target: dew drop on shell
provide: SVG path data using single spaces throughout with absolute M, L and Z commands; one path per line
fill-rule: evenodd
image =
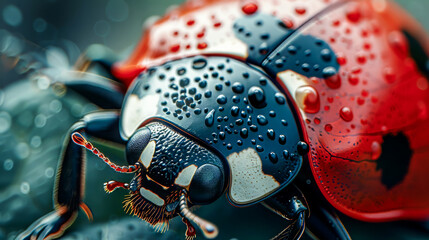
M 266 106 L 266 99 L 264 91 L 259 87 L 255 86 L 254 86 L 250 88 L 248 92 L 248 97 L 250 102 L 253 107 L 258 108 L 262 108 Z
M 212 110 L 206 115 L 205 120 L 205 125 L 209 127 L 213 126 L 214 122 L 214 120 L 215 116 L 214 116 L 215 111 L 214 109 Z
M 320 100 L 319 95 L 316 89 L 315 89 L 311 86 L 301 86 L 296 90 L 295 95 L 296 100 L 298 105 L 301 109 L 307 113 L 317 113 L 320 109 Z
M 344 121 L 349 122 L 353 120 L 353 114 L 352 110 L 348 107 L 345 107 L 341 108 L 340 112 L 340 116 Z

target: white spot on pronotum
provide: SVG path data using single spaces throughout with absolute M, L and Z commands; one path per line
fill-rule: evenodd
M 141 154 L 140 159 L 143 165 L 147 168 L 150 166 L 153 156 L 153 155 L 155 151 L 156 142 L 154 141 L 150 141 L 144 150 Z
M 126 100 L 125 105 L 123 109 L 122 126 L 123 131 L 126 137 L 130 137 L 135 131 L 147 118 L 152 117 L 157 113 L 158 109 L 159 95 L 147 95 L 140 99 L 137 95 L 131 93 Z
M 163 206 L 165 202 L 165 201 L 156 194 L 149 190 L 144 188 L 140 188 L 140 192 L 141 196 L 142 196 L 147 200 L 158 206 Z
M 262 162 L 257 152 L 253 148 L 249 148 L 237 153 L 232 153 L 227 157 L 231 170 L 231 174 L 230 199 L 237 204 L 246 204 L 264 197 L 277 189 L 280 185 L 273 176 L 264 173 L 262 169 Z
M 175 180 L 175 184 L 186 188 L 187 187 L 188 187 L 192 180 L 195 173 L 197 169 L 197 166 L 195 165 L 191 165 L 187 167 L 180 172 Z

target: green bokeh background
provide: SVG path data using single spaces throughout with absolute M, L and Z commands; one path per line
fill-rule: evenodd
M 52 205 L 52 174 L 64 135 L 68 127 L 81 116 L 98 108 L 70 92 L 64 96 L 48 89 L 40 89 L 39 82 L 30 81 L 21 74 L 0 64 L 0 121 L 4 112 L 9 113 L 10 129 L 0 133 L 0 239 L 11 239 L 31 222 L 48 211 Z M 163 14 L 169 6 L 183 2 L 178 0 L 11 0 L 0 0 L 0 29 L 4 29 L 21 39 L 25 39 L 24 44 L 33 51 L 44 52 L 54 46 L 61 48 L 72 46 L 73 52 L 63 52 L 57 49 L 53 50 L 53 54 L 60 55 L 71 64 L 75 61 L 79 53 L 85 50 L 91 44 L 98 43 L 106 45 L 122 56 L 127 56 L 141 37 L 143 22 L 151 16 Z M 114 174 L 95 158 L 89 156 L 86 202 L 94 211 L 95 221 L 89 224 L 82 213 L 64 239 L 122 239 L 126 235 L 130 239 L 183 239 L 184 227 L 178 219 L 172 222 L 171 231 L 163 235 L 153 233 L 144 223 L 134 218 L 126 217 L 121 208 L 123 192 L 118 191 L 106 196 L 101 187 L 104 182 L 113 179 L 126 181 L 128 178 Z M 268 239 L 281 230 L 284 225 L 282 219 L 257 206 L 240 209 L 231 207 L 224 198 L 211 205 L 197 210 L 200 215 L 216 223 L 220 228 L 221 234 L 218 239 Z M 411 222 L 375 223 L 364 223 L 341 216 L 352 237 L 356 239 L 429 239 L 429 224 Z M 395 0 L 409 12 L 429 31 L 429 0 Z M 102 150 L 113 159 L 123 160 L 123 154 L 120 147 L 106 147 L 99 143 Z M 9 13 L 16 17 L 17 11 L 10 13 L 11 4 L 19 10 L 20 20 L 18 24 L 10 24 Z M 37 115 L 42 113 L 50 117 L 41 128 L 37 126 Z M 23 157 L 22 153 L 24 142 L 29 142 L 29 153 Z M 6 171 L 10 166 L 9 160 L 14 160 L 13 168 Z M 38 145 L 36 136 L 41 137 L 42 143 Z M 26 182 L 31 186 L 27 193 Z M 60 101 L 61 109 L 56 108 Z

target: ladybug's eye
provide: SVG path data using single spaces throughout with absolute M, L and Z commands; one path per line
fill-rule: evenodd
M 198 205 L 211 203 L 217 199 L 222 194 L 224 186 L 224 174 L 222 170 L 218 166 L 211 164 L 204 164 L 196 170 L 189 188 L 189 197 L 191 202 Z
M 129 164 L 135 164 L 139 159 L 143 151 L 146 147 L 147 146 L 150 139 L 151 133 L 149 129 L 145 127 L 144 127 L 135 132 L 129 140 L 126 147 L 126 157 Z

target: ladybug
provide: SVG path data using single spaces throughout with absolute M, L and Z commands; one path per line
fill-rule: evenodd
M 108 193 L 120 187 L 128 191 L 124 204 L 125 210 L 151 224 L 156 230 L 165 231 L 171 219 L 179 215 L 187 226 L 186 239 L 196 237 L 196 224 L 207 238 L 217 237 L 218 229 L 214 224 L 199 217 L 188 210 L 192 206 L 210 204 L 225 193 L 230 203 L 240 208 L 260 203 L 285 219 L 287 226 L 275 239 L 300 239 L 306 226 L 320 239 L 351 239 L 334 210 L 361 221 L 423 220 L 429 218 L 428 165 L 429 150 L 428 129 L 429 83 L 428 38 L 415 21 L 395 5 L 384 0 L 374 1 L 311 0 L 303 1 L 236 1 L 197 0 L 188 2 L 172 10 L 145 31 L 143 38 L 129 58 L 121 63 L 110 57 L 100 58 L 89 51 L 82 65 L 87 72 L 96 65 L 122 82 L 111 82 L 104 79 L 73 81 L 64 84 L 105 108 L 114 110 L 91 113 L 70 128 L 70 138 L 66 139 L 56 182 L 55 210 L 37 221 L 17 238 L 24 239 L 47 239 L 60 236 L 76 217 L 79 206 L 92 218 L 90 210 L 83 202 L 85 162 L 82 146 L 97 155 L 117 172 L 135 174 L 130 183 L 111 181 L 104 186 Z M 126 145 L 127 166 L 119 166 L 111 161 L 87 140 L 87 135 Z

